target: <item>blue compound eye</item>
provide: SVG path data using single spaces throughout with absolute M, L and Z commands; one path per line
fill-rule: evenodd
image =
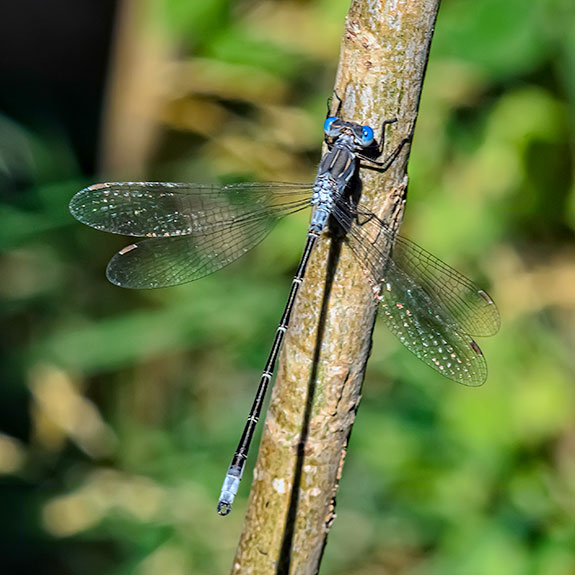
M 373 142 L 374 138 L 374 133 L 371 127 L 367 126 L 362 126 L 362 131 L 361 142 L 362 146 L 368 146 Z
M 333 124 L 338 118 L 334 116 L 327 118 L 324 123 L 324 132 L 328 135 L 330 134 L 331 128 Z

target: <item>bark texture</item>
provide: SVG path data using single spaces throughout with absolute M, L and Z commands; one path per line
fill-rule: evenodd
M 231 573 L 245 575 L 292 574 L 310 575 L 318 572 L 328 534 L 335 517 L 335 498 L 340 479 L 349 436 L 357 412 L 376 312 L 373 295 L 362 269 L 346 247 L 324 235 L 314 253 L 294 311 L 282 353 L 256 465 L 245 524 Z M 346 19 L 335 91 L 343 102 L 342 118 L 369 125 L 377 132 L 384 119 L 397 118 L 398 122 L 387 130 L 386 149 L 388 153 L 413 132 L 439 0 L 354 0 Z M 396 230 L 400 224 L 407 187 L 407 163 L 410 147 L 407 143 L 389 170 L 384 173 L 362 168 L 360 172 L 362 195 L 360 201 Z

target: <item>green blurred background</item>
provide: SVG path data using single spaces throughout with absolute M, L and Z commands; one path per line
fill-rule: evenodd
M 207 0 L 201 1 L 23 0 L 0 13 L 0 511 L 0 572 L 13 574 L 217 574 L 229 571 L 241 528 L 254 456 L 233 513 L 225 520 L 214 513 L 220 485 L 248 409 L 302 248 L 307 215 L 292 216 L 240 262 L 194 284 L 156 291 L 126 291 L 108 284 L 104 272 L 107 260 L 129 241 L 91 230 L 73 220 L 66 208 L 73 193 L 89 183 L 113 179 L 224 182 L 239 180 L 312 181 L 319 157 L 326 100 L 332 89 L 348 0 Z M 499 335 L 481 342 L 491 370 L 485 387 L 470 390 L 443 379 L 412 356 L 379 323 L 337 503 L 338 518 L 330 535 L 322 569 L 323 574 L 498 575 L 566 575 L 575 572 L 575 441 L 573 380 L 575 285 L 573 142 L 575 79 L 575 17 L 570 0 L 445 0 L 440 10 L 409 167 L 409 199 L 402 232 L 482 284 L 498 302 L 503 324 Z

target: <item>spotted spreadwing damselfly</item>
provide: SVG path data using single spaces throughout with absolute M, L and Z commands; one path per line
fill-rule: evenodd
M 212 273 L 233 262 L 261 241 L 281 218 L 309 207 L 313 208 L 305 246 L 245 427 L 223 484 L 218 505 L 220 515 L 228 515 L 238 489 L 255 429 L 301 284 L 314 246 L 330 220 L 345 232 L 345 241 L 363 268 L 379 307 L 379 315 L 404 346 L 428 365 L 446 377 L 469 386 L 480 386 L 487 377 L 486 361 L 473 336 L 490 336 L 499 329 L 499 314 L 491 297 L 461 274 L 412 242 L 396 234 L 378 216 L 353 201 L 349 183 L 360 164 L 384 170 L 390 166 L 401 148 L 382 160 L 385 129 L 393 120 L 384 122 L 378 142 L 371 127 L 345 121 L 337 116 L 328 116 L 324 125 L 324 136 L 328 150 L 321 160 L 315 182 L 311 184 L 269 183 L 245 183 L 219 186 L 184 183 L 128 182 L 95 184 L 77 193 L 70 202 L 70 211 L 79 221 L 99 230 L 123 235 L 147 238 L 124 248 L 113 257 L 107 266 L 107 277 L 113 284 L 128 288 L 159 288 L 193 281 Z

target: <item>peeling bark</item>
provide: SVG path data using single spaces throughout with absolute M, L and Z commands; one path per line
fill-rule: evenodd
M 350 433 L 358 408 L 366 364 L 369 356 L 376 309 L 372 292 L 361 268 L 346 247 L 324 235 L 316 248 L 295 307 L 282 352 L 254 475 L 248 510 L 232 573 L 244 575 L 289 574 L 310 575 L 318 572 L 329 531 L 335 518 L 335 501 Z M 394 150 L 402 140 L 413 133 L 439 0 L 354 0 L 346 19 L 335 91 L 343 102 L 342 118 L 372 126 L 375 132 L 385 119 L 398 118 L 386 133 L 386 152 Z M 396 230 L 400 225 L 407 188 L 407 164 L 410 147 L 408 143 L 386 173 L 361 168 L 361 202 Z

